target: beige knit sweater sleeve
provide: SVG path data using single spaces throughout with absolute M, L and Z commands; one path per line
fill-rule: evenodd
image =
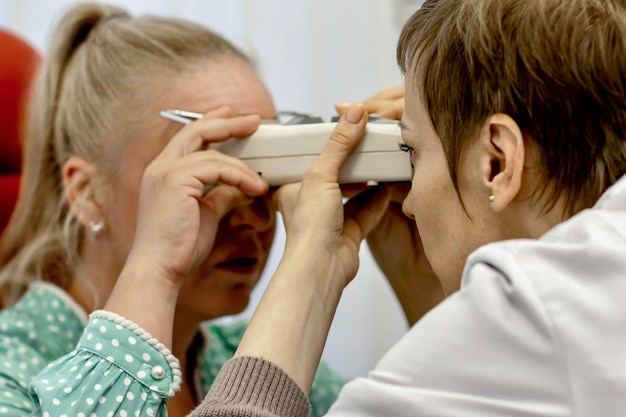
M 302 390 L 283 370 L 272 363 L 261 358 L 249 357 L 238 357 L 227 361 L 220 371 L 209 392 L 204 400 L 190 416 L 197 417 L 307 417 L 309 413 L 309 404 L 307 396 Z

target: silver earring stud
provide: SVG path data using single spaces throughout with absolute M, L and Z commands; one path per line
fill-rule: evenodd
M 104 228 L 104 223 L 102 222 L 90 221 L 88 225 L 90 231 L 93 235 L 97 237 L 99 235 L 100 235 Z
M 490 195 L 489 198 L 490 203 L 493 203 L 495 201 L 495 197 L 494 195 Z

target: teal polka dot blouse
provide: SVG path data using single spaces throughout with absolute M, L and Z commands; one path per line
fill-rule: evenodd
M 182 374 L 178 361 L 166 347 L 133 323 L 108 311 L 97 311 L 88 316 L 64 291 L 48 283 L 34 283 L 16 305 L 0 311 L 0 416 L 44 416 L 48 417 L 91 416 L 167 416 L 167 400 L 180 388 Z M 205 323 L 200 330 L 200 342 L 196 350 L 195 386 L 199 398 L 204 398 L 223 363 L 232 357 L 245 330 L 246 322 L 224 325 Z M 310 395 L 312 417 L 323 416 L 334 401 L 345 380 L 323 363 L 319 367 Z

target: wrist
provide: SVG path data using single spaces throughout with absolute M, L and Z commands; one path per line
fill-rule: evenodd
M 250 356 L 263 358 L 272 362 L 281 368 L 307 393 L 310 389 L 345 282 L 343 278 L 337 279 L 337 258 L 321 259 L 315 256 L 315 262 L 310 262 L 311 250 L 301 251 L 291 249 L 289 255 L 284 256 L 269 284 L 253 316 L 237 350 L 235 356 Z
M 339 258 L 334 254 L 328 253 L 324 250 L 318 250 L 314 249 L 309 245 L 302 245 L 297 248 L 285 248 L 285 252 L 281 260 L 278 265 L 274 276 L 279 278 L 286 285 L 293 284 L 295 291 L 302 291 L 306 290 L 310 293 L 314 290 L 314 294 L 324 297 L 339 298 L 341 295 L 346 284 L 352 277 L 347 278 Z
M 171 347 L 172 337 L 173 321 L 180 284 L 174 281 L 150 265 L 143 263 L 127 263 L 120 275 L 110 296 L 105 305 L 104 309 L 120 315 L 136 323 L 154 336 L 166 346 Z

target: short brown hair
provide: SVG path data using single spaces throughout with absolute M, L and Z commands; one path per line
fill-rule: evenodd
M 626 2 L 618 0 L 427 0 L 405 25 L 398 43 L 397 60 L 408 82 L 416 83 L 433 126 L 443 145 L 453 182 L 458 191 L 457 165 L 463 149 L 491 115 L 504 112 L 516 121 L 525 137 L 539 151 L 545 182 L 539 191 L 549 190 L 545 207 L 552 207 L 558 198 L 564 197 L 566 214 L 571 215 L 594 204 L 602 193 L 626 171 Z

